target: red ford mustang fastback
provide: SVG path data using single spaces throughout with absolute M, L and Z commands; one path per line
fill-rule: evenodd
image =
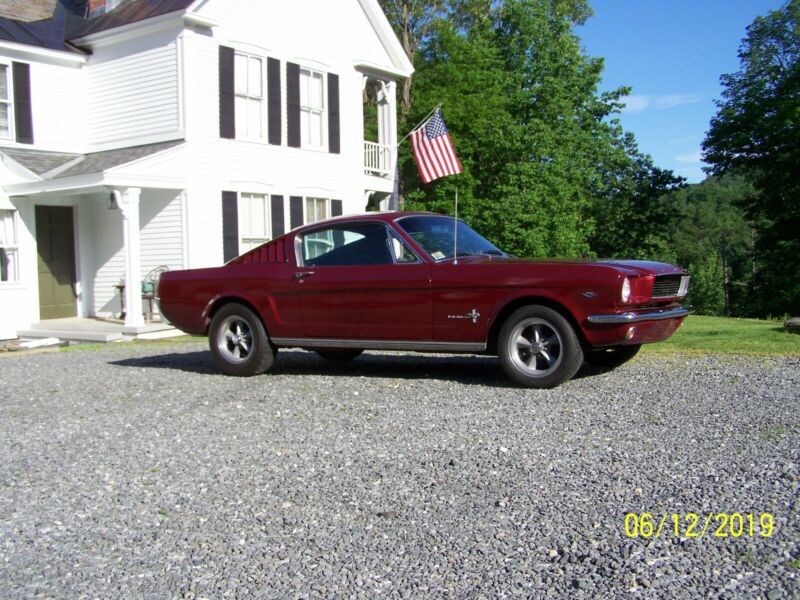
M 506 374 L 519 384 L 532 387 L 553 387 L 573 377 L 583 362 L 614 368 L 634 356 L 642 344 L 668 339 L 690 311 L 678 302 L 686 295 L 690 276 L 681 269 L 667 264 L 639 261 L 531 260 L 508 256 L 459 220 L 435 214 L 395 212 L 336 218 L 301 227 L 242 255 L 222 267 L 168 272 L 162 276 L 158 289 L 161 313 L 171 324 L 189 333 L 207 335 L 215 363 L 225 374 L 247 376 L 268 372 L 280 347 L 306 348 L 329 360 L 350 360 L 366 349 L 456 352 L 498 355 Z

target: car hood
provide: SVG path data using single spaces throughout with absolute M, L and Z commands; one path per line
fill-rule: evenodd
M 641 276 L 680 273 L 685 273 L 685 270 L 670 264 L 652 261 L 641 260 L 595 259 L 564 259 L 542 258 L 495 257 L 482 255 L 483 256 L 474 256 L 460 257 L 459 262 L 474 264 L 492 264 L 497 265 L 502 264 L 535 265 L 579 266 L 583 267 L 594 265 L 613 268 L 625 275 L 634 276 Z

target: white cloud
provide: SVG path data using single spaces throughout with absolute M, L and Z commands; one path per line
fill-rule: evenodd
M 690 153 L 679 155 L 674 157 L 674 160 L 677 162 L 689 164 L 702 164 L 702 156 L 700 150 Z
M 635 113 L 642 112 L 650 106 L 650 101 L 648 96 L 630 95 L 620 99 L 626 105 L 622 110 L 623 113 Z
M 639 113 L 649 109 L 657 110 L 661 110 L 699 102 L 704 98 L 699 94 L 670 94 L 668 95 L 629 95 L 620 99 L 625 105 L 622 111 L 624 113 Z

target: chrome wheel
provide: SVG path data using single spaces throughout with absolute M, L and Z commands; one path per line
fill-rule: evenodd
M 271 342 L 259 317 L 249 308 L 237 303 L 223 305 L 214 316 L 209 328 L 209 345 L 215 363 L 222 372 L 236 376 L 250 376 L 264 373 L 272 367 L 277 350 Z
M 563 315 L 552 308 L 539 305 L 528 305 L 515 310 L 505 321 L 498 335 L 498 352 L 503 369 L 512 380 L 524 386 L 538 388 L 552 388 L 568 380 L 576 373 L 583 361 L 583 352 L 575 330 Z
M 514 328 L 508 338 L 508 353 L 514 366 L 525 375 L 535 377 L 544 377 L 556 370 L 562 361 L 562 348 L 563 344 L 560 334 L 546 321 L 539 318 L 529 318 L 518 323 Z
M 231 315 L 224 319 L 220 326 L 217 342 L 220 353 L 230 362 L 236 364 L 240 364 L 247 361 L 253 350 L 253 335 L 248 323 L 243 318 L 236 315 Z

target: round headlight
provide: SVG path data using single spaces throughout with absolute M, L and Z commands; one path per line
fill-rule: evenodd
M 621 292 L 621 299 L 623 303 L 627 303 L 629 301 L 631 293 L 631 288 L 629 279 L 626 276 L 623 281 Z

